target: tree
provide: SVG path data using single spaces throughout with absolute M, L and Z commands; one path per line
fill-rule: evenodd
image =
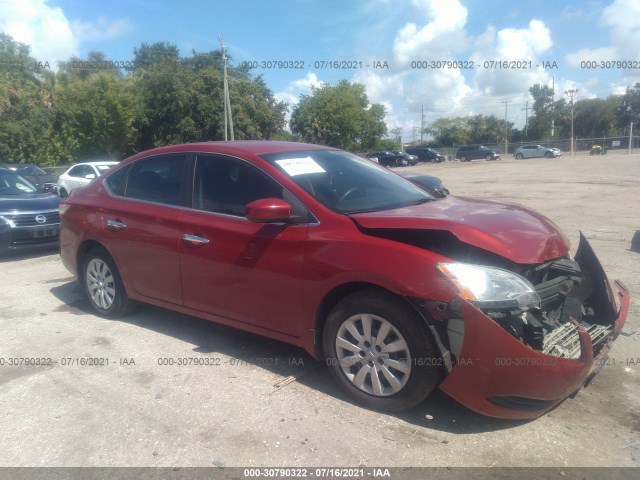
M 292 113 L 290 124 L 291 131 L 295 134 L 299 134 L 305 141 L 351 150 L 363 151 L 372 148 L 376 143 L 386 132 L 386 126 L 383 120 L 385 112 L 384 107 L 379 104 L 369 105 L 364 85 L 359 83 L 351 83 L 346 80 L 342 80 L 336 85 L 324 85 L 317 87 L 313 87 L 311 95 L 302 95 L 299 102 Z
M 433 136 L 435 144 L 446 146 L 462 145 L 471 143 L 478 144 L 494 144 L 504 141 L 505 129 L 505 122 L 492 115 L 487 116 L 480 114 L 470 116 L 439 119 L 433 122 L 424 132 Z M 513 123 L 507 122 L 507 129 L 510 133 L 513 127 Z
M 0 63 L 3 67 L 3 73 L 0 77 L 0 156 L 4 161 L 23 162 L 35 161 L 45 157 L 49 148 L 49 138 L 53 135 L 52 127 L 55 121 L 56 113 L 53 88 L 56 83 L 52 81 L 53 73 L 49 70 L 41 68 L 36 60 L 30 56 L 29 46 L 13 40 L 10 36 L 0 33 Z
M 585 138 L 611 136 L 615 134 L 617 125 L 616 112 L 620 98 L 612 95 L 606 99 L 599 99 L 599 98 L 579 100 L 574 105 L 574 131 L 576 136 Z
M 471 133 L 469 129 L 468 120 L 466 117 L 457 117 L 453 118 L 441 118 L 431 123 L 423 132 L 433 136 L 436 143 L 445 146 L 452 146 L 470 143 L 471 137 Z
M 222 56 L 218 50 L 199 54 L 194 51 L 190 57 L 180 58 L 175 46 L 161 42 L 151 46 L 144 44 L 136 50 L 133 66 L 134 89 L 139 106 L 134 126 L 138 134 L 138 143 L 141 149 L 176 143 L 224 139 Z M 236 139 L 268 139 L 284 129 L 286 104 L 277 100 L 260 75 L 254 79 L 246 69 L 238 69 L 228 66 L 229 86 L 234 124 L 234 131 Z
M 640 83 L 636 83 L 632 88 L 628 87 L 624 95 L 621 96 L 616 111 L 616 115 L 619 128 L 627 128 L 632 120 L 635 126 L 638 126 L 640 121 Z
M 173 64 L 177 65 L 179 62 L 179 51 L 176 45 L 170 44 L 166 42 L 157 42 L 150 45 L 144 42 L 138 47 L 134 48 L 134 58 L 131 64 L 126 70 L 133 71 L 145 69 L 150 69 L 157 66 L 167 66 Z
M 132 126 L 135 108 L 135 101 L 129 81 L 122 80 L 108 72 L 93 73 L 84 79 L 80 78 L 73 79 L 60 88 L 59 99 L 62 120 L 58 132 L 61 141 L 73 159 L 108 158 L 118 158 L 130 150 L 135 140 Z
M 552 121 L 555 117 L 554 100 L 554 90 L 550 87 L 537 84 L 529 88 L 530 94 L 533 98 L 532 116 L 529 119 L 529 123 L 528 128 L 530 137 L 542 139 L 547 138 L 551 135 Z

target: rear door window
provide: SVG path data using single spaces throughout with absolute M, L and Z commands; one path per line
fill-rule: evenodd
M 170 154 L 138 160 L 131 165 L 124 189 L 119 184 L 119 191 L 124 190 L 124 197 L 169 205 L 180 205 L 182 201 L 182 194 L 186 164 L 186 155 L 174 155 Z

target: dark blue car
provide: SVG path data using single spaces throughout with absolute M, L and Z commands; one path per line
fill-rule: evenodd
M 54 243 L 58 241 L 60 227 L 59 204 L 60 199 L 55 194 L 42 192 L 34 185 L 23 177 L 9 169 L 0 168 L 0 254 L 7 250 L 25 246 Z

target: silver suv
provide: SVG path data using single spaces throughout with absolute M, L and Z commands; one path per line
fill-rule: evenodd
M 539 145 L 524 145 L 519 147 L 515 150 L 513 154 L 516 159 L 530 158 L 537 157 L 543 157 L 552 158 L 557 157 L 562 155 L 562 150 L 555 148 L 550 148 Z

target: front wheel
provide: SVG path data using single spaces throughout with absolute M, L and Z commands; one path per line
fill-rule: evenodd
M 59 196 L 64 199 L 68 197 L 68 195 L 67 191 L 63 188 L 62 187 L 59 191 Z
M 86 297 L 93 309 L 102 317 L 113 318 L 125 314 L 131 308 L 131 302 L 127 295 L 115 263 L 107 251 L 99 246 L 89 251 L 84 258 L 82 270 L 82 276 L 81 280 Z
M 368 408 L 390 412 L 402 411 L 417 405 L 437 386 L 441 377 L 441 358 L 437 353 L 430 333 L 426 325 L 408 305 L 394 296 L 374 291 L 361 291 L 353 294 L 340 301 L 329 315 L 323 333 L 323 348 L 326 361 L 332 375 L 343 390 L 357 402 Z

